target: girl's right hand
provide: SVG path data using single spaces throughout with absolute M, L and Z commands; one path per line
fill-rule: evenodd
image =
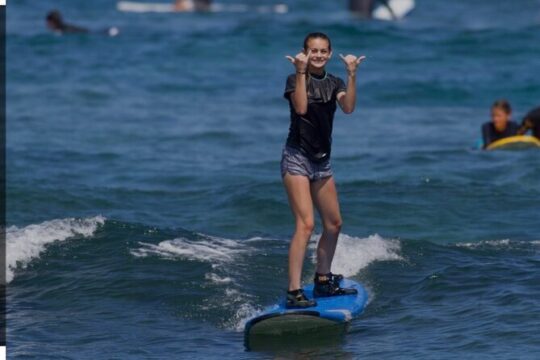
M 302 51 L 293 58 L 292 56 L 287 55 L 286 57 L 295 67 L 297 72 L 304 73 L 306 72 L 309 60 L 311 53 L 311 48 L 306 55 L 304 51 Z

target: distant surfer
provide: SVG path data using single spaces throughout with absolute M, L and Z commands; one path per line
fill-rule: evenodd
M 308 34 L 304 41 L 303 50 L 294 57 L 288 56 L 296 71 L 287 78 L 284 96 L 289 102 L 290 114 L 290 125 L 288 137 L 282 154 L 281 171 L 283 181 L 296 224 L 289 250 L 289 281 L 286 306 L 290 308 L 303 308 L 316 306 L 316 300 L 306 298 L 301 286 L 301 274 L 307 245 L 314 228 L 313 204 L 317 209 L 322 220 L 323 230 L 317 249 L 317 263 L 314 281 L 314 297 L 321 297 L 356 294 L 356 289 L 339 287 L 341 275 L 331 274 L 331 266 L 342 223 L 336 188 L 330 163 L 332 126 L 335 112 L 338 104 L 346 115 L 352 113 L 355 107 L 356 97 L 356 71 L 365 56 L 339 55 L 347 68 L 347 84 L 340 78 L 328 73 L 325 68 L 332 55 L 331 41 L 326 34 L 316 32 Z
M 81 27 L 65 23 L 61 14 L 58 10 L 53 10 L 48 13 L 46 17 L 46 21 L 47 27 L 53 31 L 61 34 L 68 33 L 89 33 L 88 29 Z
M 388 0 L 349 0 L 349 11 L 356 15 L 358 15 L 364 18 L 371 18 L 374 11 L 376 7 L 376 5 L 380 4 L 386 7 L 392 15 L 392 18 L 396 18 L 391 7 L 389 5 Z
M 46 19 L 46 24 L 49 29 L 56 33 L 61 34 L 79 34 L 90 33 L 90 30 L 85 28 L 65 23 L 63 19 L 62 14 L 57 10 L 52 10 L 47 14 Z M 119 31 L 117 27 L 108 28 L 101 32 L 106 34 L 110 36 L 114 36 L 118 35 Z
M 205 11 L 209 11 L 211 6 L 211 0 L 175 0 L 174 5 L 174 11 L 182 12 Z
M 507 100 L 502 99 L 494 102 L 491 108 L 491 121 L 487 122 L 482 125 L 482 132 L 483 148 L 485 148 L 492 143 L 498 140 L 508 137 L 518 135 L 519 125 L 515 122 L 510 120 L 512 111 L 510 104 Z
M 540 139 L 540 107 L 537 107 L 529 112 L 523 119 L 520 129 L 518 130 L 518 134 L 522 135 L 526 133 L 526 132 L 530 130 L 532 131 L 532 135 L 539 139 Z

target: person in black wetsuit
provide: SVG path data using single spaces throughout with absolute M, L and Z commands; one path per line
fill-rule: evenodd
M 47 27 L 53 31 L 58 34 L 84 34 L 93 32 L 93 33 L 106 35 L 111 36 L 115 36 L 119 34 L 119 28 L 114 27 L 107 28 L 103 30 L 94 32 L 82 27 L 77 26 L 65 23 L 61 14 L 58 10 L 52 10 L 47 14 L 46 19 L 46 23 Z
M 304 308 L 316 305 L 316 301 L 305 296 L 301 286 L 301 274 L 306 248 L 314 227 L 313 204 L 317 209 L 322 219 L 323 231 L 317 249 L 317 263 L 314 281 L 314 296 L 319 297 L 354 294 L 357 290 L 338 286 L 343 276 L 331 273 L 331 266 L 342 223 L 336 188 L 330 163 L 333 120 L 338 103 L 344 113 L 350 114 L 354 110 L 356 98 L 356 71 L 365 56 L 339 55 L 347 68 L 347 84 L 340 78 L 328 73 L 325 68 L 332 55 L 331 41 L 324 33 L 311 33 L 305 38 L 303 50 L 294 57 L 286 56 L 295 67 L 295 73 L 288 76 L 285 89 L 284 96 L 289 102 L 290 116 L 289 134 L 283 151 L 281 163 L 281 173 L 288 196 L 290 206 L 296 221 L 296 226 L 289 250 L 289 283 L 286 306 L 290 308 Z
M 494 102 L 491 108 L 491 121 L 487 122 L 482 125 L 482 130 L 483 148 L 485 148 L 492 143 L 498 140 L 508 137 L 518 135 L 519 125 L 513 121 L 510 120 L 512 110 L 508 100 L 501 99 Z
M 371 18 L 377 4 L 381 4 L 389 9 L 390 13 L 394 16 L 391 17 L 395 18 L 393 11 L 389 5 L 387 0 L 349 0 L 349 11 L 355 14 L 359 15 L 364 18 Z
M 53 31 L 61 34 L 68 33 L 88 33 L 89 31 L 88 29 L 72 25 L 65 23 L 61 14 L 58 10 L 53 10 L 48 13 L 46 17 L 46 21 L 47 27 Z
M 518 132 L 521 135 L 525 134 L 528 130 L 532 130 L 532 135 L 540 140 L 540 107 L 537 107 L 529 112 L 523 119 L 521 126 Z

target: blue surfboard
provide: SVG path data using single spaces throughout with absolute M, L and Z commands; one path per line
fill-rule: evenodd
M 368 297 L 367 292 L 361 284 L 349 279 L 343 279 L 340 284 L 341 287 L 349 287 L 356 288 L 358 292 L 356 295 L 350 295 L 316 298 L 317 306 L 303 309 L 286 309 L 284 297 L 278 304 L 269 307 L 256 317 L 249 320 L 245 326 L 244 334 L 247 342 L 251 336 L 276 336 L 314 331 L 319 329 L 347 323 L 362 313 L 365 307 Z M 313 298 L 313 283 L 303 288 L 308 298 Z

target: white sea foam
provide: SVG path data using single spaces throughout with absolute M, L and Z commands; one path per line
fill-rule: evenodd
M 114 37 L 118 35 L 120 32 L 118 28 L 116 27 L 112 27 L 108 29 L 108 34 L 110 37 Z
M 262 313 L 263 309 L 262 308 L 258 308 L 248 303 L 242 303 L 238 308 L 234 316 L 230 319 L 227 327 L 231 329 L 239 332 L 244 330 L 245 324 L 252 318 Z
M 138 257 L 157 256 L 170 259 L 179 258 L 213 263 L 217 262 L 222 263 L 228 263 L 234 260 L 236 255 L 248 251 L 249 247 L 240 241 L 208 236 L 204 235 L 203 239 L 192 240 L 182 237 L 171 240 L 162 241 L 156 245 L 148 243 L 138 242 L 141 247 L 131 250 L 132 255 Z
M 480 247 L 489 246 L 498 247 L 503 246 L 507 246 L 511 243 L 509 239 L 503 239 L 501 240 L 491 240 L 483 241 L 472 243 L 471 242 L 465 243 L 457 243 L 456 246 L 459 247 L 471 248 L 472 249 Z
M 485 248 L 514 249 L 520 249 L 527 248 L 531 246 L 536 246 L 540 245 L 540 240 L 532 241 L 524 241 L 505 239 L 498 240 L 487 240 L 476 242 L 457 243 L 455 246 L 460 247 L 471 249 Z
M 216 304 L 207 304 L 207 310 L 214 306 L 219 307 L 228 306 L 236 308 L 246 301 L 249 296 L 248 294 L 242 294 L 234 277 L 236 273 L 234 265 L 241 260 L 241 256 L 249 254 L 253 247 L 246 243 L 253 239 L 243 240 L 233 240 L 210 236 L 202 234 L 198 234 L 200 238 L 192 240 L 183 237 L 170 240 L 161 241 L 158 245 L 147 243 L 139 242 L 140 247 L 136 249 L 131 250 L 131 254 L 136 257 L 142 257 L 155 256 L 171 260 L 179 259 L 184 260 L 199 261 L 209 263 L 213 271 L 205 273 L 204 277 L 207 283 L 222 288 L 218 290 L 223 292 Z
M 216 284 L 220 285 L 221 284 L 227 284 L 232 282 L 232 279 L 229 277 L 221 277 L 218 275 L 214 273 L 206 273 L 205 275 L 205 279 L 208 280 L 213 283 Z
M 358 273 L 362 269 L 366 267 L 374 261 L 403 260 L 399 253 L 401 248 L 399 240 L 393 239 L 385 239 L 376 234 L 366 238 L 362 238 L 351 236 L 344 234 L 340 234 L 332 265 L 332 272 L 342 274 L 345 276 L 352 276 Z M 312 256 L 313 263 L 316 263 L 316 247 L 321 235 L 314 235 L 309 247 L 313 251 Z
M 209 310 L 215 307 L 223 308 L 223 307 L 236 309 L 234 315 L 224 323 L 224 327 L 237 331 L 242 331 L 247 321 L 263 310 L 254 306 L 252 295 L 244 292 L 234 278 L 235 273 L 234 266 L 242 257 L 250 254 L 255 248 L 253 243 L 265 239 L 258 237 L 242 240 L 227 239 L 200 234 L 200 238 L 192 240 L 182 237 L 171 240 L 162 241 L 157 244 L 139 242 L 140 248 L 131 250 L 131 254 L 136 257 L 142 257 L 155 256 L 170 260 L 181 259 L 206 262 L 212 264 L 212 271 L 205 274 L 205 280 L 215 286 L 220 286 L 222 294 L 216 302 L 212 301 L 203 306 L 201 310 Z
M 72 237 L 77 236 L 89 237 L 93 235 L 100 225 L 103 225 L 106 219 L 100 215 L 95 217 L 80 219 L 70 218 L 53 220 L 20 228 L 16 226 L 11 226 L 6 229 L 6 249 L 7 253 L 6 270 L 6 279 L 7 283 L 11 282 L 14 277 L 14 271 L 18 268 L 25 268 L 32 259 L 38 258 L 45 249 L 47 244 L 57 241 L 63 241 Z

